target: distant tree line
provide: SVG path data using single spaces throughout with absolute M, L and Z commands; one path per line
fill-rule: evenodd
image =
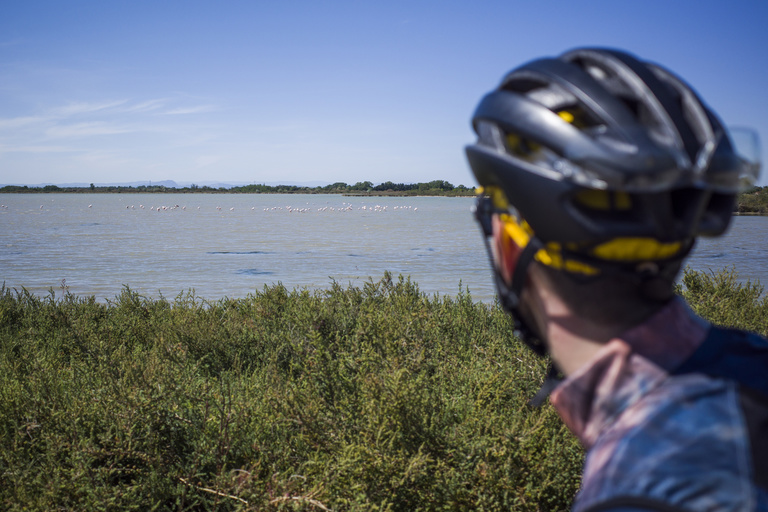
M 739 195 L 737 203 L 737 213 L 747 215 L 768 215 L 768 187 L 764 187 L 754 186 Z
M 161 185 L 119 186 L 96 186 L 92 184 L 88 187 L 61 187 L 54 185 L 39 187 L 9 185 L 0 188 L 0 193 L 248 193 L 289 194 L 293 193 L 310 194 L 380 195 L 430 195 L 453 196 L 470 196 L 475 194 L 475 190 L 461 185 L 455 186 L 446 180 L 434 180 L 426 183 L 396 183 L 389 181 L 376 185 L 369 181 L 356 182 L 353 186 L 343 182 L 338 182 L 323 186 L 311 187 L 306 186 L 253 184 L 228 188 L 192 185 L 184 187 L 169 187 Z
M 169 187 L 161 185 L 121 186 L 96 186 L 92 184 L 88 187 L 61 187 L 54 185 L 36 187 L 9 185 L 0 188 L 0 193 L 250 193 L 273 194 L 332 194 L 355 195 L 386 195 L 409 196 L 421 195 L 458 196 L 473 196 L 476 190 L 462 185 L 455 186 L 446 180 L 432 180 L 434 181 L 407 184 L 388 181 L 375 185 L 369 181 L 356 182 L 353 186 L 343 182 L 336 182 L 328 185 L 313 187 L 289 185 L 277 185 L 253 184 L 228 188 L 192 185 L 185 187 Z M 738 195 L 735 213 L 746 215 L 768 215 L 768 187 L 755 186 Z

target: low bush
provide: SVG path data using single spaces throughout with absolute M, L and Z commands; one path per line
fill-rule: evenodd
M 426 296 L 410 280 L 385 275 L 381 281 L 346 289 L 333 282 L 326 292 L 290 291 L 278 285 L 244 298 L 209 303 L 189 293 L 172 300 L 143 298 L 128 288 L 107 305 L 69 295 L 40 297 L 5 289 L 0 294 L 0 508 L 11 510 L 567 510 L 578 485 L 582 451 L 548 405 L 536 410 L 525 405 L 542 381 L 546 363 L 533 357 L 513 338 L 510 320 L 496 307 L 475 303 L 465 291 L 453 297 Z
M 535 410 L 526 404 L 543 380 L 547 362 L 536 358 L 513 337 L 510 319 L 496 306 L 475 303 L 462 289 L 455 297 L 427 296 L 411 281 L 386 274 L 380 281 L 346 289 L 335 283 L 320 293 L 271 286 L 245 298 L 208 302 L 188 292 L 172 300 L 144 298 L 128 288 L 107 305 L 73 295 L 37 297 L 26 292 L 0 288 L 0 507 L 5 510 L 409 510 L 568 510 L 578 486 L 583 452 L 548 404 Z M 702 273 L 688 270 L 678 290 L 700 314 L 716 322 L 766 332 L 767 305 L 758 285 L 739 284 L 734 272 Z
M 763 293 L 764 289 L 759 282 L 740 282 L 735 268 L 726 268 L 719 271 L 694 271 L 688 268 L 683 273 L 677 292 L 683 296 L 696 313 L 716 324 L 744 329 L 756 332 L 764 336 L 768 335 L 768 298 Z

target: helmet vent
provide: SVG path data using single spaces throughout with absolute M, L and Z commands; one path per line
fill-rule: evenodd
M 613 70 L 607 67 L 600 66 L 595 62 L 581 58 L 577 58 L 572 61 L 572 64 L 577 65 L 585 71 L 603 87 L 615 96 L 622 97 L 636 97 L 634 90 Z
M 529 75 L 523 75 L 520 72 L 513 77 L 507 77 L 499 88 L 502 90 L 524 94 L 528 93 L 533 90 L 547 87 L 548 83 Z
M 494 125 L 486 121 L 481 121 L 477 123 L 478 143 L 482 145 L 494 148 L 500 151 L 504 146 L 499 129 Z
M 616 96 L 627 108 L 638 123 L 647 130 L 648 135 L 658 144 L 664 147 L 674 147 L 676 136 L 669 129 L 668 125 L 663 120 L 659 118 L 657 113 L 649 107 L 648 103 L 634 98 L 622 95 Z
M 602 81 L 606 79 L 608 75 L 607 75 L 606 71 L 599 67 L 594 65 L 586 65 L 584 68 L 586 72 L 590 74 L 594 78 L 599 81 Z
M 505 146 L 507 153 L 519 158 L 529 161 L 533 161 L 540 157 L 541 145 L 517 134 L 513 133 L 507 133 L 505 136 Z
M 549 87 L 536 89 L 531 91 L 527 94 L 528 98 L 536 102 L 554 112 L 565 110 L 569 107 L 577 103 L 576 97 L 562 88 L 551 83 Z
M 682 113 L 685 122 L 690 128 L 699 144 L 703 144 L 713 137 L 713 127 L 719 127 L 719 122 L 715 119 L 708 115 L 707 110 L 702 104 L 700 100 L 691 89 L 678 78 L 666 70 L 654 65 L 649 65 L 650 69 L 667 89 Z

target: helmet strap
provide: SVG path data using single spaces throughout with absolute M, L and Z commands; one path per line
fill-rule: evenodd
M 476 217 L 481 226 L 484 236 L 484 241 L 491 265 L 500 303 L 503 309 L 511 315 L 514 323 L 514 335 L 518 338 L 537 355 L 544 358 L 549 355 L 544 341 L 540 340 L 522 316 L 519 308 L 521 295 L 526 282 L 529 267 L 538 251 L 545 247 L 543 241 L 532 235 L 529 242 L 523 249 L 518 257 L 509 286 L 496 268 L 489 240 L 492 230 L 488 221 L 491 205 L 489 200 L 479 200 L 475 210 Z M 554 362 L 550 360 L 547 376 L 538 392 L 528 403 L 533 407 L 540 407 L 552 391 L 562 379 L 560 371 Z
M 563 379 L 563 375 L 552 360 L 548 366 L 547 375 L 542 385 L 535 395 L 529 400 L 528 404 L 533 407 L 540 407 L 551 393 Z
M 547 353 L 544 343 L 538 338 L 520 313 L 520 299 L 525 284 L 529 266 L 533 262 L 535 254 L 545 245 L 537 238 L 533 236 L 518 257 L 512 276 L 511 285 L 507 284 L 495 266 L 490 245 L 487 238 L 485 240 L 486 246 L 494 273 L 494 278 L 499 298 L 502 308 L 510 314 L 514 322 L 514 334 L 539 356 L 545 357 Z
M 529 268 L 536 254 L 545 245 L 534 235 L 521 253 L 519 257 L 513 273 L 511 287 L 506 287 L 498 272 L 496 272 L 496 279 L 500 297 L 502 297 L 502 306 L 510 312 L 514 320 L 515 334 L 520 339 L 536 354 L 541 357 L 548 357 L 548 351 L 545 342 L 538 337 L 520 312 L 520 299 L 527 277 Z M 550 358 L 546 377 L 537 393 L 529 400 L 528 404 L 533 407 L 540 407 L 551 393 L 563 379 L 562 373 L 553 360 Z

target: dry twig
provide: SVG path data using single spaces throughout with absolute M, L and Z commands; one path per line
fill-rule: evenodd
M 179 476 L 179 480 L 185 484 L 196 489 L 230 499 L 236 500 L 248 505 L 247 501 L 237 496 L 227 494 L 216 490 L 195 485 L 189 482 L 185 479 Z

